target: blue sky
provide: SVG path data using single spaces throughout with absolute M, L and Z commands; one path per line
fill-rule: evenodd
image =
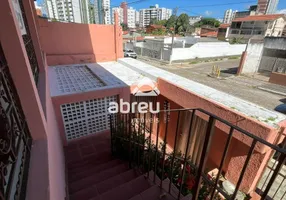
M 224 12 L 227 9 L 239 10 L 240 11 L 245 10 L 251 5 L 255 5 L 257 2 L 257 0 L 216 0 L 218 1 L 210 0 L 202 0 L 204 1 L 198 0 L 142 0 L 142 2 L 131 4 L 129 5 L 137 9 L 146 8 L 152 5 L 159 4 L 160 7 L 164 7 L 174 9 L 172 8 L 179 7 L 178 14 L 186 12 L 190 15 L 201 15 L 207 17 L 223 18 Z M 278 10 L 286 11 L 286 0 L 279 0 Z M 124 0 L 111 0 L 111 7 L 118 6 Z M 214 6 L 214 4 L 230 4 L 232 3 L 236 3 L 238 4 L 226 5 Z M 127 2 L 133 2 L 138 0 L 127 0 Z M 44 0 L 37 0 L 38 2 L 42 2 Z M 191 7 L 193 6 L 203 6 L 201 7 Z

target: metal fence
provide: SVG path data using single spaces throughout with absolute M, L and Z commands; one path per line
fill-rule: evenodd
M 286 59 L 282 58 L 271 57 L 267 56 L 262 56 L 259 67 L 258 72 L 271 72 L 286 73 Z
M 174 196 L 171 188 L 175 187 L 177 190 L 175 197 L 179 199 L 190 194 L 194 200 L 201 199 L 222 199 L 233 200 L 237 198 L 246 171 L 255 149 L 257 145 L 264 145 L 270 148 L 278 154 L 277 162 L 269 179 L 269 180 L 260 194 L 262 199 L 266 199 L 271 188 L 285 163 L 286 154 L 286 150 L 282 147 L 272 144 L 226 121 L 208 112 L 201 109 L 179 109 L 175 110 L 162 110 L 158 114 L 146 113 L 141 118 L 139 113 L 119 114 L 110 115 L 111 143 L 112 151 L 113 155 L 129 161 L 130 168 L 134 168 L 142 170 L 147 176 L 162 188 L 164 185 L 162 181 L 169 180 L 168 184 L 167 191 Z M 223 168 L 234 133 L 243 135 L 243 137 L 252 140 L 244 163 L 232 194 L 227 193 L 223 188 L 221 184 L 221 177 L 223 173 Z M 210 178 L 206 170 L 206 163 L 215 127 L 219 124 L 228 127 L 228 134 L 218 169 L 216 175 Z M 175 120 L 176 126 L 175 135 L 170 137 L 168 129 L 170 120 Z M 180 143 L 180 127 L 187 130 L 185 146 Z M 198 118 L 203 119 L 204 123 L 198 124 Z M 186 123 L 188 127 L 181 125 Z M 156 181 L 156 177 L 159 177 L 159 181 Z M 284 192 L 281 199 L 285 196 Z M 154 175 L 150 176 L 153 171 Z M 149 121 L 145 121 L 148 117 Z M 149 128 L 147 129 L 147 122 Z

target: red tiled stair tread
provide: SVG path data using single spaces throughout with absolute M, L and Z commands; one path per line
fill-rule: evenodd
M 98 164 L 83 167 L 84 168 L 79 168 L 78 171 L 73 171 L 73 172 L 69 174 L 69 180 L 70 182 L 78 180 L 91 175 L 91 174 L 98 173 L 107 169 L 112 168 L 118 165 L 123 163 L 123 161 L 116 159 L 115 159 L 108 162 L 101 164 L 98 165 Z
M 132 190 L 130 186 L 128 184 L 124 184 L 117 187 L 115 188 L 101 195 L 100 194 L 101 200 L 127 200 L 133 196 Z
M 149 188 L 151 186 L 144 176 L 145 175 L 141 175 L 141 176 L 127 183 L 128 184 L 129 184 L 132 189 L 133 194 L 134 194 L 133 196 L 138 194 Z
M 138 195 L 134 196 L 128 200 L 144 200 L 139 193 Z
M 98 183 L 96 186 L 97 190 L 99 194 L 102 194 L 116 187 L 132 180 L 136 178 L 137 176 L 134 170 L 132 169 L 131 169 L 126 172 L 120 174 L 102 182 Z
M 127 200 L 136 195 L 139 194 L 144 191 L 150 187 L 150 185 L 143 175 L 141 175 L 141 176 L 115 188 L 111 190 L 100 195 L 102 200 L 116 199 L 117 200 Z
M 128 170 L 128 166 L 126 164 L 122 164 L 117 166 L 116 166 L 103 171 L 98 173 L 92 174 L 88 177 L 81 179 L 71 183 L 69 183 L 69 189 L 70 193 L 73 193 L 83 189 L 91 185 L 92 185 L 96 184 L 113 176 L 115 176 L 120 173 L 124 172 Z
M 112 161 L 116 159 L 114 158 L 108 158 L 110 159 L 101 160 L 97 162 L 92 163 L 88 163 L 84 165 L 80 165 L 73 167 L 75 168 L 68 169 L 68 173 L 69 175 L 72 174 L 76 174 L 84 171 L 88 169 L 98 167 L 96 166 L 102 165 L 104 164 Z
M 175 200 L 177 199 L 168 194 L 165 190 L 161 190 L 159 186 L 157 185 L 155 185 L 151 187 L 140 194 L 140 196 L 141 196 L 143 200 L 147 199 L 150 200 L 155 200 L 159 199 L 166 200 Z M 162 196 L 160 195 L 164 194 L 166 195 Z M 161 196 L 161 198 L 159 197 Z
M 112 158 L 110 149 L 109 151 L 106 151 L 100 154 L 97 153 L 91 154 L 88 156 L 83 157 L 79 160 L 67 163 L 69 169 L 71 169 L 71 170 L 77 167 L 85 166 L 86 164 L 95 163 L 99 163 L 104 162 Z
M 91 186 L 91 187 L 86 188 L 75 193 L 71 195 L 70 196 L 69 200 L 87 200 L 91 198 L 93 198 L 97 196 L 98 196 L 98 192 L 97 192 L 96 188 Z

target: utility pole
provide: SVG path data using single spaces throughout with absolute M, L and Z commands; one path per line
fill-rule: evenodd
M 173 51 L 174 41 L 175 31 L 176 25 L 176 21 L 178 8 L 177 6 L 173 11 L 173 15 L 175 16 L 175 22 L 173 27 L 172 38 L 171 51 L 169 63 L 170 65 L 172 62 L 172 57 Z

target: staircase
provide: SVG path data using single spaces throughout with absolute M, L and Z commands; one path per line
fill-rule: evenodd
M 163 189 L 160 189 L 160 187 L 145 176 L 128 167 L 128 163 L 112 157 L 111 155 L 110 142 L 110 134 L 98 134 L 95 136 L 72 142 L 65 149 L 66 161 L 68 172 L 69 200 L 141 200 L 145 199 L 152 200 L 156 200 L 160 199 L 165 200 L 175 200 L 175 198 L 165 191 L 168 187 L 167 179 L 162 183 Z M 157 176 L 156 183 L 160 181 Z

